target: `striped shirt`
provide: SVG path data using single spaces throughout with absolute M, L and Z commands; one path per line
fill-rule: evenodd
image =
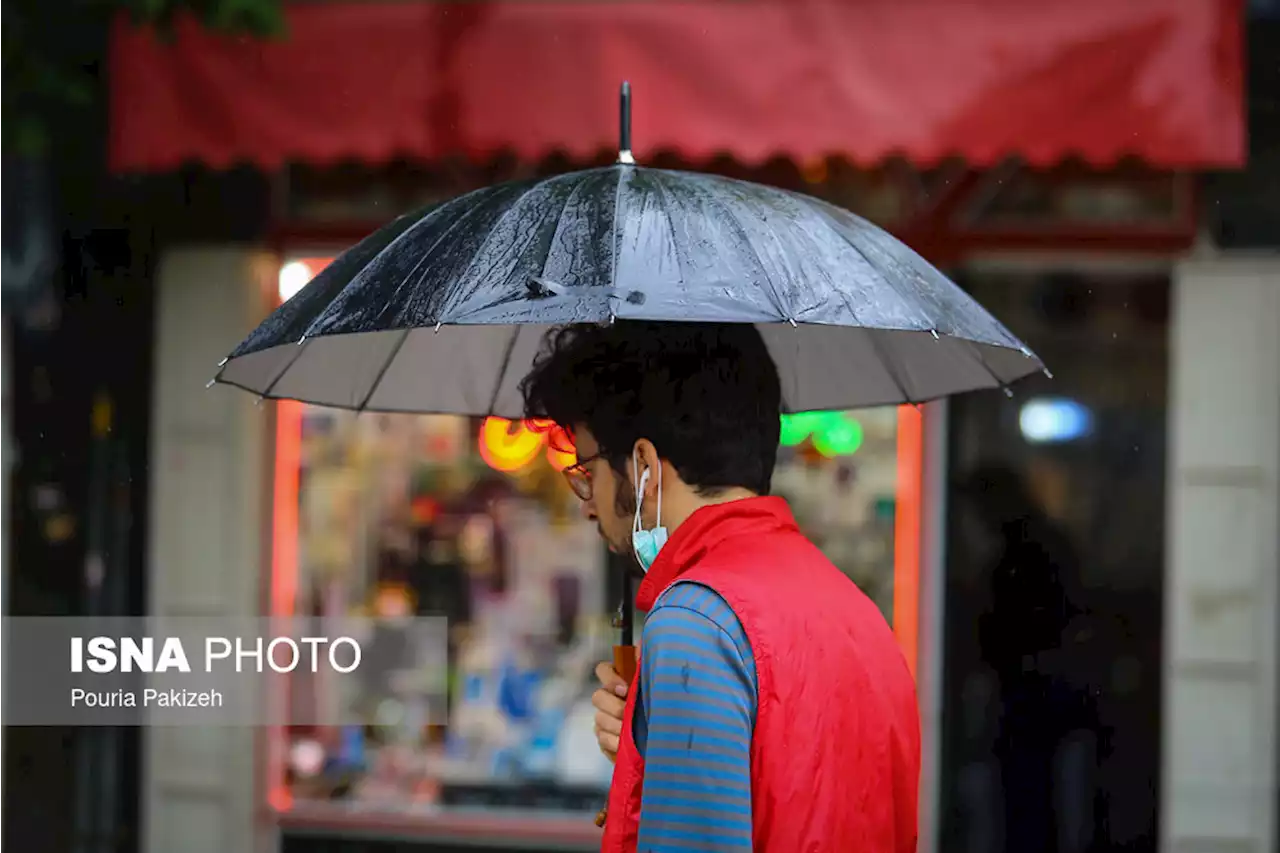
M 640 691 L 633 728 L 634 738 L 645 765 L 637 850 L 649 853 L 672 851 L 751 851 L 752 842 L 750 751 L 757 695 L 754 659 L 746 634 L 732 609 L 717 593 L 702 585 L 686 581 L 672 586 L 659 599 L 645 621 L 641 641 Z

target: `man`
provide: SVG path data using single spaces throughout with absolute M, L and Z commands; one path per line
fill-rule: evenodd
M 603 687 L 596 694 L 598 741 L 615 762 L 603 851 L 724 851 L 904 853 L 916 849 L 920 730 L 913 681 L 890 630 L 876 606 L 800 534 L 784 500 L 768 496 L 779 439 L 781 400 L 778 372 L 758 332 L 750 325 L 619 323 L 606 326 L 574 326 L 553 333 L 522 388 L 528 416 L 552 420 L 573 434 L 579 459 L 565 473 L 612 550 L 633 555 L 642 576 L 635 605 L 648 615 L 642 630 L 637 683 L 623 686 L 608 664 L 599 669 Z

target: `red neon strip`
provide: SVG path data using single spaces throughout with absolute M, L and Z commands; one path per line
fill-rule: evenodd
M 274 480 L 271 597 L 271 616 L 293 616 L 296 601 L 298 578 L 298 514 L 302 404 L 282 399 L 276 405 L 276 446 Z
M 906 405 L 898 407 L 897 456 L 897 486 L 894 545 L 893 628 L 913 676 L 917 673 L 919 629 L 919 589 L 921 542 L 921 497 L 922 491 L 923 415 L 916 406 Z
M 276 437 L 273 498 L 272 558 L 270 592 L 270 615 L 274 618 L 287 618 L 295 613 L 298 581 L 298 531 L 302 404 L 292 401 L 279 401 L 276 405 Z M 283 725 L 272 726 L 268 739 L 267 774 L 268 804 L 277 812 L 287 811 L 293 804 L 292 794 L 285 783 L 288 740 Z
M 272 557 L 270 588 L 270 614 L 273 619 L 283 619 L 295 615 L 299 569 L 298 560 L 299 538 L 299 486 L 301 463 L 301 429 L 303 405 L 294 401 L 283 400 L 276 403 L 276 432 L 273 491 Z M 282 717 L 282 723 L 271 727 L 267 734 L 266 786 L 268 806 L 278 813 L 288 811 L 293 805 L 292 794 L 286 783 L 288 739 L 283 719 L 287 719 L 287 714 Z M 304 261 L 314 274 L 327 263 Z M 290 697 L 286 694 L 278 698 L 287 710 Z
M 271 543 L 272 549 L 269 613 L 273 619 L 291 617 L 296 613 L 299 567 L 299 487 L 300 483 L 303 404 L 289 399 L 276 402 L 276 422 Z M 293 807 L 293 796 L 286 783 L 288 739 L 285 725 L 276 725 L 269 728 L 267 734 L 266 786 L 268 806 L 278 813 L 287 811 Z M 326 267 L 331 258 L 307 258 L 303 260 L 313 276 Z M 289 700 L 287 693 L 282 699 L 286 704 Z

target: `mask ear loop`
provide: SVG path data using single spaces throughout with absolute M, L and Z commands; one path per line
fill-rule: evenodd
M 633 449 L 633 479 L 637 481 L 636 507 L 633 519 L 632 533 L 640 532 L 641 528 L 641 515 L 643 496 L 643 491 L 648 479 L 649 473 L 648 468 L 641 477 L 638 468 L 638 454 Z
M 655 529 L 662 527 L 662 470 L 659 466 L 657 477 L 657 503 L 656 510 L 657 512 Z M 646 469 L 646 474 L 649 472 Z

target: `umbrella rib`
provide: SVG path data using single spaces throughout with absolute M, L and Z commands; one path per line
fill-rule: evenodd
M 521 327 L 520 325 L 514 325 L 512 334 L 506 345 L 502 364 L 491 397 L 486 414 L 492 417 L 500 393 L 505 376 L 509 367 L 514 349 Z
M 482 187 L 430 208 L 427 213 L 418 219 L 368 260 L 364 265 L 319 311 L 309 322 L 304 338 L 320 319 L 328 315 L 334 304 L 343 298 L 352 284 L 360 278 L 361 273 L 368 269 L 398 244 L 415 232 L 432 217 L 442 214 L 448 209 L 475 195 L 491 191 L 493 187 Z M 409 277 L 413 275 L 430 254 L 459 223 L 466 220 L 476 208 L 474 204 L 471 209 L 465 211 L 448 225 L 443 232 L 421 256 L 414 268 L 398 284 L 390 299 L 387 299 L 378 315 L 378 320 L 385 314 L 388 307 L 392 305 Z
M 828 221 L 832 230 L 837 234 L 856 252 L 864 258 L 871 269 L 875 270 L 881 280 L 890 285 L 895 290 L 899 290 L 894 284 L 893 277 L 887 275 L 875 265 L 867 255 L 844 231 L 837 220 L 833 217 L 823 208 L 821 204 L 811 205 L 819 215 Z M 995 373 L 981 356 L 976 351 L 977 344 L 971 340 L 954 335 L 947 334 L 948 338 L 965 344 L 964 349 L 974 358 L 988 375 L 997 383 L 996 387 L 1007 389 L 1007 384 Z M 890 377 L 897 383 L 897 379 L 890 370 Z M 920 330 L 901 330 L 905 331 L 922 331 Z M 936 332 L 936 328 L 931 330 Z
M 385 375 L 394 361 L 412 329 L 405 329 L 400 331 L 400 336 L 384 361 L 368 392 L 357 408 L 356 412 L 363 412 L 371 401 Z
M 876 264 L 863 248 L 856 243 L 845 231 L 843 225 L 825 208 L 832 206 L 818 199 L 810 199 L 808 207 L 827 223 L 828 227 L 834 232 L 857 254 L 861 257 L 882 282 L 895 292 L 905 305 L 913 305 L 914 301 L 907 296 L 899 287 L 895 276 L 889 275 Z M 934 328 L 937 322 L 927 315 L 916 305 L 917 313 L 921 314 L 928 328 Z
M 566 197 L 557 215 L 555 228 L 552 234 L 547 253 L 539 273 L 539 278 L 545 278 L 548 264 L 555 249 L 565 221 L 565 212 L 587 182 L 579 181 Z
M 293 366 L 301 356 L 303 352 L 309 345 L 313 338 L 305 338 L 294 345 L 295 352 L 280 371 L 260 394 L 261 398 L 269 398 L 273 390 L 283 377 Z
M 618 178 L 615 190 L 615 207 L 612 226 L 610 230 L 610 249 L 611 263 L 610 286 L 611 291 L 616 291 L 617 285 L 619 250 L 618 244 L 620 239 L 618 227 L 622 197 L 622 188 L 626 170 L 634 167 L 616 167 L 618 172 Z M 611 318 L 614 312 L 611 306 L 610 311 Z
M 986 362 L 977 348 L 978 344 L 970 340 L 951 336 L 947 336 L 952 340 L 958 341 L 963 344 L 962 349 L 970 355 L 996 383 L 996 388 L 1007 389 L 1009 384 L 1004 382 Z
M 898 374 L 891 360 L 886 354 L 881 342 L 875 333 L 883 330 L 862 327 L 867 333 L 873 348 L 876 352 L 887 373 L 899 391 L 904 403 L 914 405 L 915 403 Z
M 458 226 L 470 218 L 481 206 L 473 205 L 450 223 L 436 239 L 427 250 L 422 253 L 415 264 L 413 269 L 403 277 L 390 298 L 386 301 L 379 315 L 379 320 L 392 305 L 396 303 L 398 296 L 411 277 L 421 269 L 431 255 Z M 427 267 L 418 275 L 416 288 L 429 271 Z M 444 313 L 443 309 L 437 312 L 437 322 Z M 381 251 L 378 256 L 366 266 L 366 269 L 382 255 Z M 392 246 L 387 246 L 384 252 Z
M 681 286 L 687 288 L 688 284 L 684 271 L 684 266 L 682 262 L 679 247 L 679 241 L 675 231 L 675 223 L 672 214 L 677 207 L 672 201 L 662 182 L 661 171 L 654 175 L 654 185 L 662 198 L 666 209 L 668 226 L 672 242 L 672 250 L 676 264 Z
M 565 199 L 556 217 L 556 226 L 552 234 L 551 241 L 539 272 L 537 279 L 545 279 L 547 266 L 550 260 L 557 239 L 561 232 L 564 219 L 564 212 L 569 204 L 586 183 L 580 181 Z M 525 298 L 523 294 L 504 293 L 497 296 L 485 304 L 459 314 L 452 319 L 456 322 L 472 317 L 478 313 L 499 306 L 508 304 Z
M 464 271 L 455 278 L 460 284 L 471 272 L 498 230 L 507 220 L 525 201 L 534 192 L 566 178 L 576 177 L 576 173 L 567 173 L 536 181 L 517 196 L 506 210 L 501 213 L 472 255 Z M 449 310 L 454 304 L 465 303 L 479 288 L 473 287 L 464 295 L 454 294 L 442 308 L 439 319 L 447 315 Z M 499 262 L 495 259 L 489 264 L 489 271 Z
M 758 250 L 750 239 L 746 227 L 733 208 L 726 204 L 713 192 L 708 192 L 707 196 L 716 206 L 722 210 L 727 221 L 732 223 L 743 239 L 743 243 L 755 258 L 758 267 L 771 295 L 775 309 L 782 319 L 794 319 L 794 312 L 789 309 L 784 308 L 779 294 Z M 706 183 L 714 183 L 713 180 Z

